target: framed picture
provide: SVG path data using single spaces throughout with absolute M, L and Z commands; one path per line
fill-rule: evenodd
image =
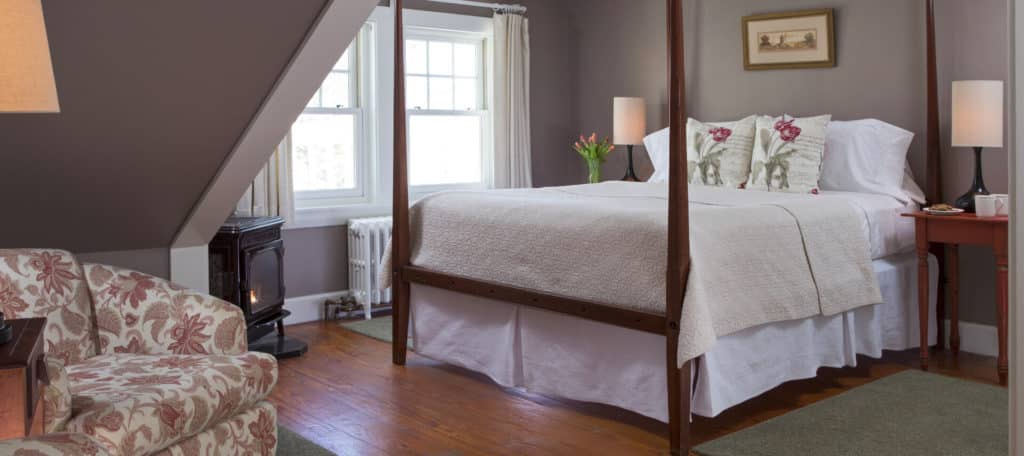
M 836 65 L 834 32 L 833 30 L 834 20 L 832 8 L 792 12 L 746 16 L 742 20 L 742 25 L 744 52 L 744 69 L 749 70 L 811 68 L 832 67 Z

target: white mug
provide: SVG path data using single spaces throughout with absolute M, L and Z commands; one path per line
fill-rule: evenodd
M 1009 212 L 1009 194 L 992 194 L 991 196 L 996 197 L 996 216 L 1008 216 Z
M 992 195 L 975 195 L 975 203 L 976 215 L 979 217 L 993 217 L 997 215 L 997 198 Z

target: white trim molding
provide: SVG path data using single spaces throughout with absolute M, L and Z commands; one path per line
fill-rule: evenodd
M 1024 271 L 1019 262 L 1024 256 L 1024 224 L 1017 223 L 1024 215 L 1024 183 L 1020 179 L 1024 174 L 1024 160 L 1016 152 L 1016 145 L 1024 143 L 1024 88 L 1024 57 L 1024 33 L 1016 33 L 1024 28 L 1024 0 L 1007 0 L 1008 5 L 1010 77 L 1009 96 L 1012 100 L 1008 112 L 1012 133 L 1009 137 L 1008 152 L 1010 164 L 1011 215 L 1010 219 L 1009 324 L 1009 352 L 1010 370 L 1009 374 L 1010 402 L 1009 418 L 1010 455 L 1024 456 L 1024 377 L 1021 370 L 1024 366 L 1024 295 L 1018 287 L 1024 280 Z
M 993 358 L 998 356 L 998 332 L 995 326 L 962 321 L 959 323 L 960 345 L 960 351 L 979 355 L 988 356 Z M 944 323 L 945 324 L 946 346 L 949 346 L 948 340 L 950 332 L 950 320 L 946 319 Z
M 178 247 L 170 249 L 170 281 L 202 293 L 209 293 L 209 252 L 207 243 L 198 246 L 188 247 Z
M 289 298 L 285 299 L 284 308 L 292 313 L 290 316 L 284 320 L 284 324 L 289 325 L 324 320 L 324 302 L 327 300 L 332 300 L 346 297 L 350 295 L 350 291 L 338 291 L 333 292 Z

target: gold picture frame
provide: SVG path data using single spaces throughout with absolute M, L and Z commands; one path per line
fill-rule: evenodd
M 742 17 L 743 54 L 745 70 L 797 69 L 835 67 L 836 61 L 834 26 L 834 9 L 828 8 L 783 13 L 761 14 Z

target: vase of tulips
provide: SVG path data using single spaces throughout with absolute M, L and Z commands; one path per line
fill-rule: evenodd
M 599 141 L 595 132 L 589 138 L 581 135 L 578 141 L 574 143 L 574 148 L 579 155 L 585 160 L 588 170 L 588 183 L 596 183 L 600 182 L 601 165 L 605 162 L 609 153 L 614 151 L 615 147 L 607 137 Z

